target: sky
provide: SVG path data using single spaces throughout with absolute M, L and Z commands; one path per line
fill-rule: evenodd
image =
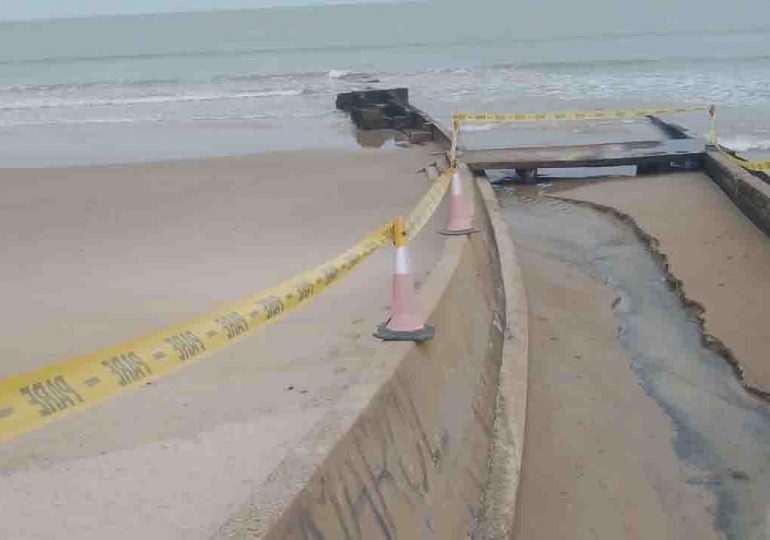
M 69 17 L 81 17 L 126 14 L 215 10 L 224 9 L 256 9 L 270 7 L 286 7 L 310 5 L 359 4 L 383 2 L 383 0 L 129 0 L 0 0 L 0 21 Z

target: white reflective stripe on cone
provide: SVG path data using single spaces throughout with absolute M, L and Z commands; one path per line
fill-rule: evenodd
M 460 176 L 459 172 L 454 172 L 453 175 L 452 182 L 451 195 L 457 196 L 462 194 L 462 185 Z
M 409 274 L 410 272 L 410 263 L 408 250 L 408 246 L 402 246 L 395 249 L 395 255 L 394 274 L 398 275 Z

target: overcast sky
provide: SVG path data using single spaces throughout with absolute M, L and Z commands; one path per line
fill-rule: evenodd
M 211 10 L 220 9 L 243 9 L 281 6 L 349 4 L 356 3 L 374 3 L 378 0 L 0 0 L 0 21 L 42 18 L 92 16 L 99 15 L 149 13 L 162 12 Z

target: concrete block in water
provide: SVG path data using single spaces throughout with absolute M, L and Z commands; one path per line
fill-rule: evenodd
M 433 137 L 431 131 L 421 131 L 415 130 L 409 132 L 409 139 L 410 143 L 415 144 L 419 144 L 431 141 Z
M 369 107 L 365 108 L 358 108 L 354 109 L 351 116 L 353 121 L 358 128 L 363 130 L 386 129 L 390 128 L 393 125 L 391 119 L 387 117 L 381 109 L 377 107 Z
M 336 101 L 336 107 L 341 110 L 350 111 L 357 107 L 362 107 L 380 104 L 396 103 L 405 106 L 409 103 L 408 88 L 395 88 L 393 89 L 358 91 L 338 94 Z
M 391 123 L 391 127 L 394 129 L 404 129 L 412 127 L 412 119 L 410 115 L 398 115 L 390 117 Z

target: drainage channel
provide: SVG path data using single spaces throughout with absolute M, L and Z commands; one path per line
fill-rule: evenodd
M 770 404 L 746 392 L 736 379 L 728 362 L 704 340 L 699 315 L 695 310 L 686 306 L 656 254 L 632 225 L 608 212 L 588 206 L 539 195 L 536 188 L 505 186 L 496 189 L 516 243 L 547 252 L 565 265 L 598 281 L 611 291 L 611 307 L 615 335 L 641 388 L 673 424 L 673 449 L 685 474 L 687 484 L 708 491 L 713 502 L 709 508 L 713 527 L 727 538 L 770 538 Z

